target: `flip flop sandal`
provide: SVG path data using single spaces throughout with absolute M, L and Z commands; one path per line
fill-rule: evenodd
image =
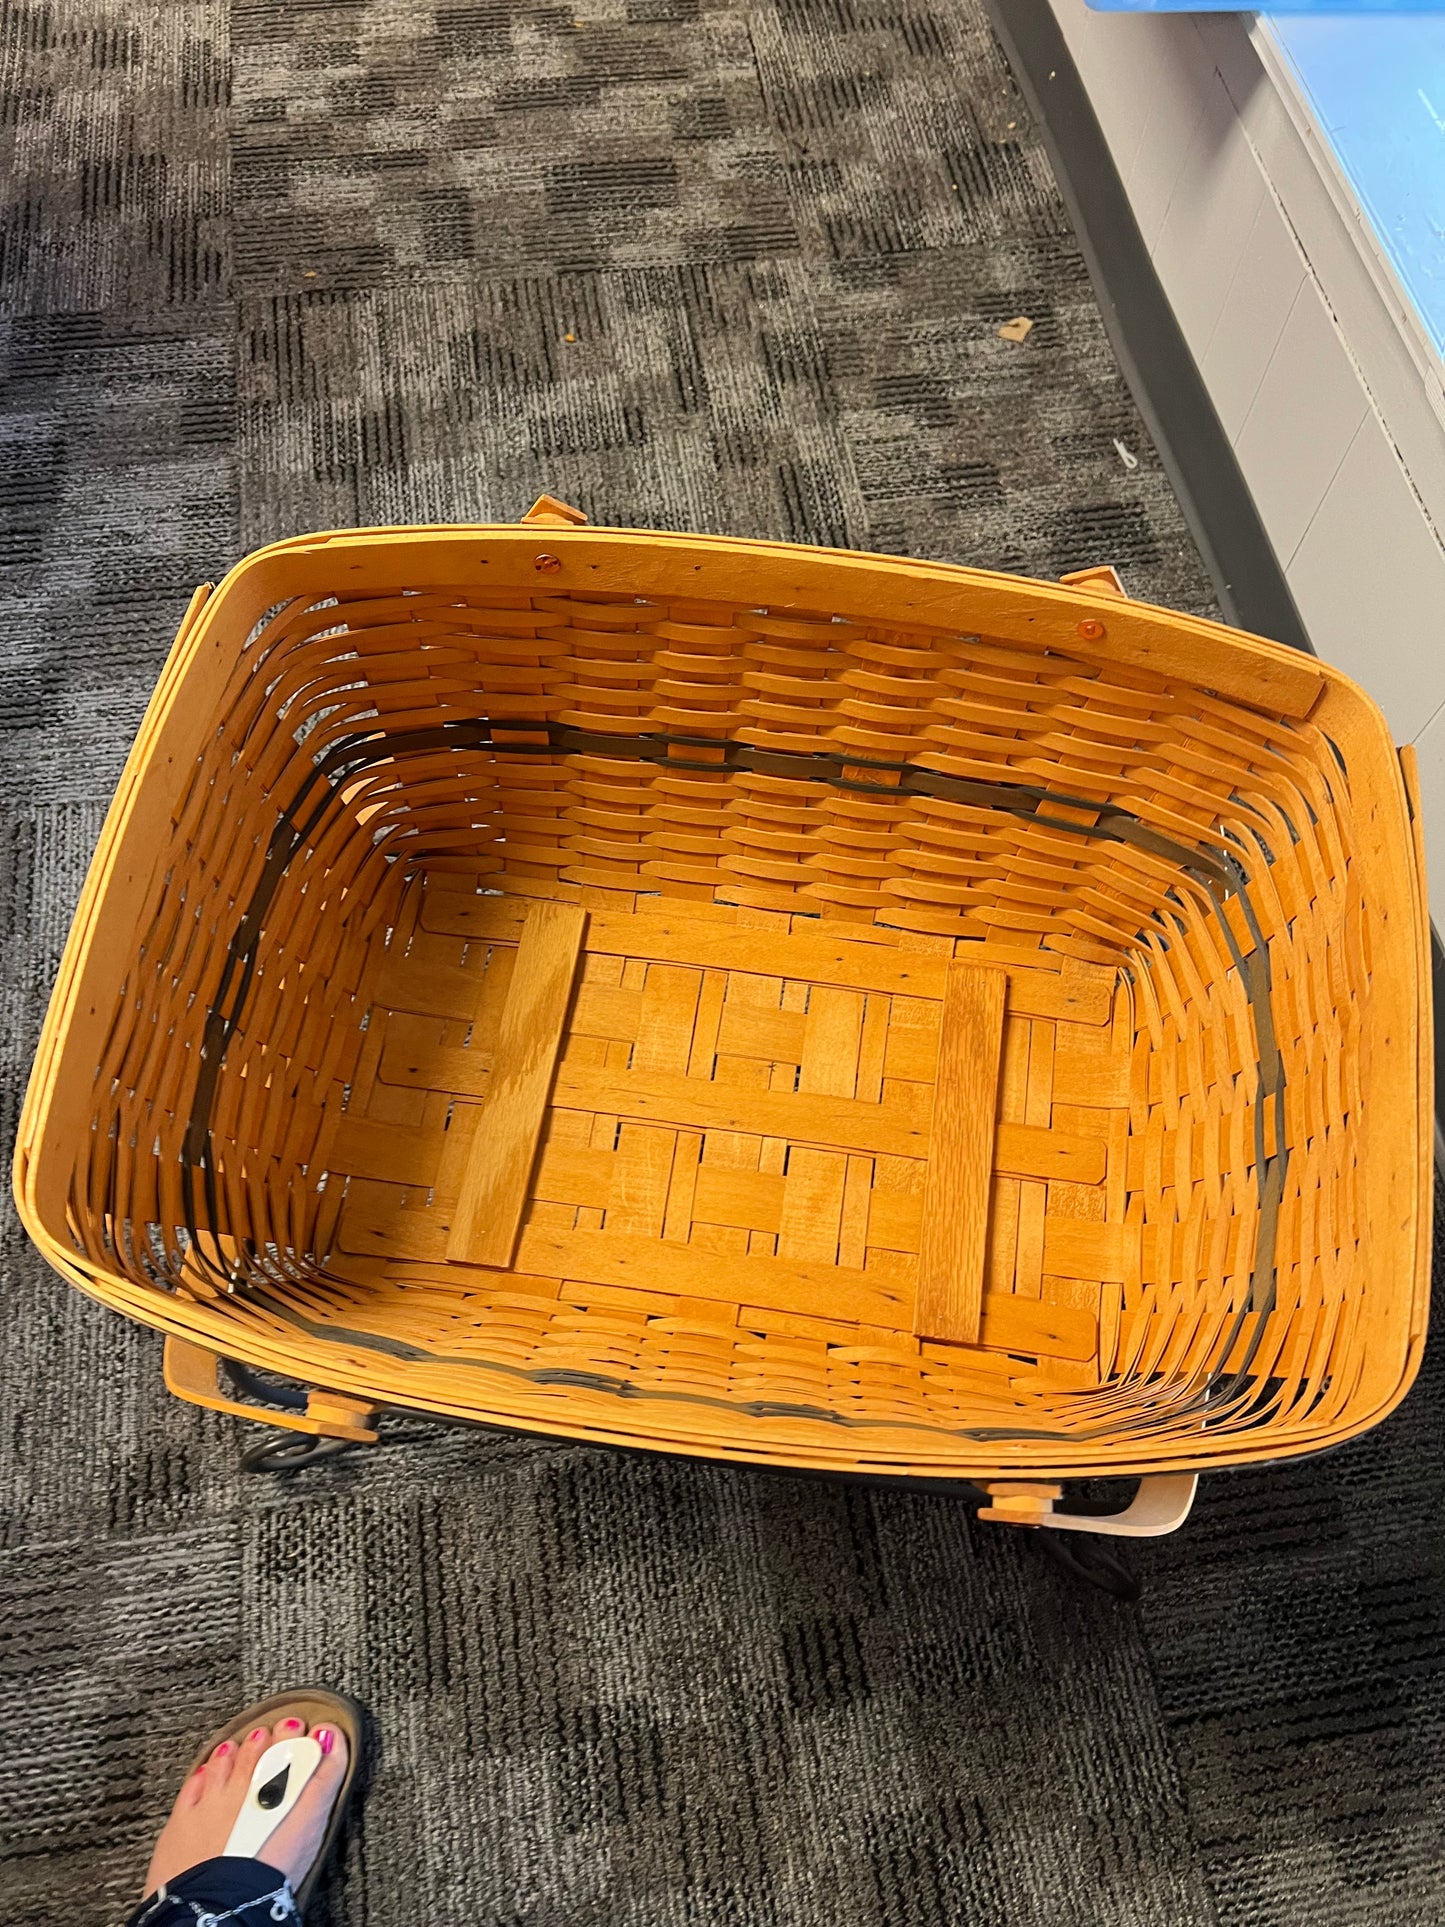
M 360 1759 L 365 1713 L 358 1701 L 323 1688 L 303 1687 L 280 1693 L 251 1705 L 213 1733 L 195 1755 L 191 1770 L 203 1763 L 223 1740 L 237 1740 L 260 1724 L 274 1727 L 288 1716 L 302 1720 L 309 1731 L 319 1725 L 332 1725 L 346 1737 L 348 1752 L 347 1769 L 335 1798 L 327 1828 L 315 1860 L 293 1895 L 298 1914 L 305 1910 L 338 1837 L 349 1804 Z M 223 1852 L 255 1856 L 299 1795 L 304 1779 L 287 1800 L 284 1781 L 273 1802 L 264 1802 L 272 1811 L 257 1812 L 257 1804 L 249 1795 Z M 273 1771 L 266 1786 L 268 1791 L 285 1766 Z M 304 1763 L 314 1771 L 315 1749 Z M 297 1743 L 272 1741 L 272 1747 Z

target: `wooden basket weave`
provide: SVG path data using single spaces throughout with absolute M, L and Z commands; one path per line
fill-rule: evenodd
M 174 1388 L 220 1407 L 218 1355 L 320 1387 L 301 1429 L 364 1438 L 386 1405 L 624 1444 L 816 1468 L 1008 1481 L 1219 1466 L 1318 1450 L 1376 1423 L 1406 1392 L 1424 1340 L 1431 1127 L 1425 914 L 1411 767 L 1371 702 L 1338 671 L 1270 644 L 1122 599 L 1099 571 L 1064 588 L 949 567 L 787 546 L 587 528 L 545 497 L 530 525 L 332 533 L 266 548 L 193 602 L 129 760 L 76 916 L 21 1123 L 16 1186 L 24 1221 L 53 1265 L 100 1300 L 171 1335 Z

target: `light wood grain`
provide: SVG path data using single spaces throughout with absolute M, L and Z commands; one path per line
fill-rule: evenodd
M 885 1285 L 868 1274 L 830 1264 L 713 1252 L 646 1238 L 635 1238 L 601 1232 L 546 1230 L 529 1226 L 521 1238 L 516 1259 L 520 1270 L 716 1300 L 726 1299 L 776 1310 L 802 1312 L 859 1323 L 906 1329 L 911 1311 L 911 1291 Z
M 717 1300 L 901 1331 L 910 1329 L 913 1291 L 908 1285 L 845 1267 L 769 1257 L 724 1254 L 602 1232 L 529 1228 L 518 1243 L 517 1264 L 519 1271 L 637 1288 L 664 1294 Z M 1096 1343 L 1096 1319 L 1080 1308 L 1017 1300 L 1004 1293 L 988 1297 L 984 1314 L 985 1342 L 1000 1348 L 1065 1357 L 1089 1358 Z
M 588 940 L 591 951 L 659 962 L 753 972 L 846 989 L 942 999 L 947 959 L 889 944 L 838 939 L 808 930 L 781 934 L 721 923 L 714 914 L 649 909 L 632 914 L 601 911 L 593 917 Z M 1085 965 L 1068 974 L 1025 970 L 1008 972 L 1010 1010 L 1020 1015 L 1093 1024 L 1107 1024 L 1111 1013 L 1111 972 Z M 424 914 L 429 930 L 505 942 L 518 925 L 515 914 L 503 899 L 437 890 L 429 892 Z M 456 989 L 440 976 L 408 994 L 428 996 L 428 1010 L 444 1006 L 450 990 L 455 1015 Z
M 449 1261 L 502 1266 L 510 1264 L 525 1205 L 586 927 L 588 914 L 574 905 L 540 904 L 533 906 L 522 929 L 517 960 L 505 1004 L 482 1113 L 478 1122 L 446 1251 Z
M 1399 1399 L 1418 1363 L 1428 1282 L 1430 1146 L 1428 960 L 1413 758 L 1397 763 L 1377 714 L 1337 671 L 1195 621 L 1073 589 L 794 547 L 546 526 L 552 570 L 535 568 L 543 530 L 379 531 L 278 543 L 193 606 L 129 760 L 66 950 L 18 1137 L 21 1215 L 52 1263 L 99 1300 L 196 1345 L 356 1399 L 553 1433 L 792 1465 L 1013 1480 L 1286 1457 L 1360 1432 Z M 528 915 L 537 903 L 570 903 L 600 925 L 562 1046 L 570 1105 L 546 1113 L 512 1269 L 446 1261 L 484 1111 L 505 1068 L 498 1044 Z M 1005 982 L 1007 1018 L 977 1345 L 913 1336 L 927 1174 L 948 1133 L 933 1111 L 941 1006 L 953 958 Z M 278 804 L 305 788 L 305 838 L 277 877 Z M 637 760 L 628 737 L 693 736 L 677 762 Z M 788 754 L 856 753 L 839 791 Z M 588 751 L 555 753 L 527 718 L 589 731 Z M 1221 902 L 1200 884 L 1226 848 L 1243 873 Z M 1255 1125 L 1261 1085 L 1283 1071 L 1283 1100 Z M 879 760 L 931 774 L 893 790 Z M 1255 1389 L 1201 1402 L 1246 1366 Z M 200 1372 L 176 1374 L 185 1396 L 211 1395 Z M 988 786 L 967 799 L 931 776 Z M 723 743 L 763 752 L 748 770 Z
M 949 965 L 942 1008 L 932 1126 L 919 1249 L 918 1287 L 913 1329 L 919 1336 L 963 1344 L 977 1344 L 980 1334 L 993 1147 L 1004 1017 L 1004 986 L 996 973 L 973 970 L 955 961 Z
M 906 1157 L 927 1157 L 932 1134 L 925 1110 L 885 1105 L 669 1075 L 617 1074 L 566 1063 L 558 1070 L 554 1104 L 584 1110 L 609 1109 L 628 1118 L 696 1129 L 748 1132 L 836 1150 Z M 1101 1183 L 1105 1169 L 1105 1146 L 1101 1139 L 1022 1124 L 999 1126 L 994 1147 L 995 1169 L 1015 1175 L 1080 1183 Z

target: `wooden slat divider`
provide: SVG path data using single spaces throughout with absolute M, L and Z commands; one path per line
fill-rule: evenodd
M 527 1227 L 518 1245 L 516 1262 L 519 1272 L 625 1286 L 683 1297 L 736 1300 L 742 1305 L 907 1331 L 912 1313 L 913 1289 L 896 1282 L 883 1283 L 871 1273 L 834 1265 L 699 1250 L 648 1238 Z M 983 1343 L 1003 1349 L 1082 1359 L 1091 1357 L 1097 1341 L 1097 1320 L 1077 1308 L 1016 1299 L 1010 1294 L 989 1294 L 983 1308 Z
M 647 908 L 630 914 L 602 910 L 593 916 L 588 939 L 591 952 L 644 958 L 648 961 L 727 969 L 790 978 L 845 989 L 942 999 L 948 960 L 945 956 L 878 942 L 865 943 L 797 930 L 780 932 L 722 923 L 712 917 Z M 1108 1024 L 1112 1009 L 1112 980 L 1108 971 L 1080 969 L 1072 972 L 1007 971 L 1010 1014 L 1096 1025 Z M 507 942 L 520 927 L 516 899 L 441 890 L 428 891 L 422 915 L 424 927 L 434 932 Z
M 1004 1018 L 1004 984 L 994 973 L 976 971 L 961 962 L 949 964 L 943 1000 L 930 1148 L 923 1204 L 914 1328 L 917 1336 L 974 1345 L 980 1337 L 990 1187 Z
M 449 1261 L 473 1264 L 509 1265 L 524 1211 L 587 924 L 587 913 L 575 905 L 538 903 L 532 907 L 523 926 L 517 960 L 505 1004 L 482 1115 L 478 1121 L 446 1252 Z
M 842 1098 L 821 1097 L 663 1075 L 617 1074 L 564 1064 L 556 1078 L 554 1104 L 584 1110 L 608 1108 L 630 1118 L 691 1128 L 752 1132 L 843 1151 L 918 1158 L 928 1156 L 932 1127 L 909 1111 Z M 999 1172 L 1042 1180 L 1099 1183 L 1106 1172 L 1104 1140 L 1020 1124 L 999 1126 L 993 1162 Z

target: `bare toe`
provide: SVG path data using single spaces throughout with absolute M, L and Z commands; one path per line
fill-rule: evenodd
M 258 1723 L 242 1735 L 221 1742 L 187 1778 L 158 1839 L 146 1879 L 145 1895 L 224 1851 L 249 1788 L 257 1762 L 273 1742 L 299 1737 L 307 1731 L 305 1721 L 291 1716 L 271 1726 Z M 291 1811 L 276 1829 L 256 1858 L 286 1875 L 294 1887 L 303 1880 L 320 1850 L 346 1770 L 348 1742 L 335 1726 L 323 1725 L 314 1730 L 324 1755 Z
M 192 1771 L 181 1788 L 171 1814 L 157 1840 L 143 1892 L 152 1893 L 164 1882 L 222 1852 L 249 1781 L 250 1768 L 262 1748 L 248 1739 L 240 1743 L 234 1740 L 222 1741 L 202 1764 Z
M 227 1787 L 232 1776 L 238 1748 L 235 1739 L 221 1741 L 212 1752 L 205 1763 L 203 1771 L 203 1796 L 218 1793 Z
M 241 1799 L 244 1800 L 256 1764 L 272 1741 L 272 1734 L 269 1725 L 259 1724 L 254 1726 L 237 1741 L 233 1769 Z

